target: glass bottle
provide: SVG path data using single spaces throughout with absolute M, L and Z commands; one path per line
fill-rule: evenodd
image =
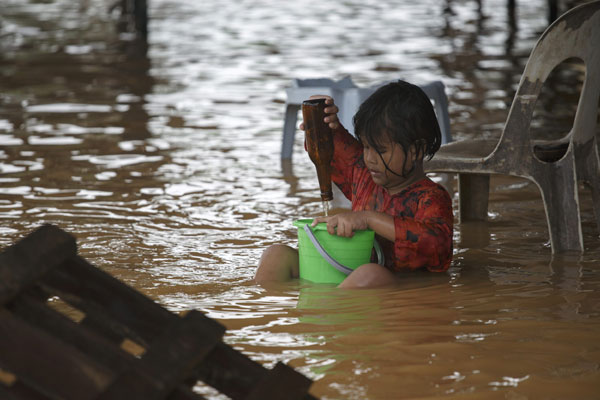
M 307 100 L 302 103 L 302 110 L 307 150 L 311 161 L 315 164 L 322 200 L 325 202 L 333 200 L 331 176 L 331 165 L 334 150 L 332 132 L 327 123 L 324 122 L 325 114 L 324 110 L 326 107 L 325 98 Z

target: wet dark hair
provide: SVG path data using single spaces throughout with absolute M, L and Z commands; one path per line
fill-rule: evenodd
M 427 95 L 419 87 L 404 81 L 399 80 L 385 85 L 376 90 L 360 107 L 353 119 L 356 135 L 359 140 L 364 140 L 381 155 L 382 145 L 388 140 L 400 144 L 407 155 L 411 145 L 415 145 L 418 154 L 430 160 L 440 147 L 441 141 L 441 132 L 431 103 Z

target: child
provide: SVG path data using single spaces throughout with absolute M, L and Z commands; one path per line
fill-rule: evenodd
M 423 269 L 439 272 L 448 270 L 452 255 L 452 236 L 453 224 L 452 203 L 449 195 L 442 186 L 433 182 L 424 174 L 423 161 L 425 157 L 431 158 L 440 147 L 441 133 L 430 101 L 420 87 L 399 80 L 381 87 L 362 104 L 354 117 L 356 139 L 341 126 L 336 115 L 338 110 L 328 96 L 314 96 L 310 98 L 326 97 L 326 121 L 332 129 L 335 149 L 332 164 L 332 180 L 352 202 L 352 211 L 326 217 L 315 218 L 313 223 L 326 222 L 329 233 L 350 237 L 355 230 L 372 229 L 385 255 L 385 265 L 371 263 L 360 266 L 338 286 L 344 288 L 384 286 L 398 282 L 399 272 Z M 299 277 L 297 250 L 284 245 L 273 245 L 263 252 L 255 278 L 256 282 L 281 281 Z

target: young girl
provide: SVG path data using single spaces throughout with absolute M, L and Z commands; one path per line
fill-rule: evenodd
M 433 182 L 424 174 L 423 161 L 425 157 L 431 158 L 440 147 L 441 133 L 430 101 L 421 88 L 400 80 L 381 87 L 362 104 L 354 117 L 356 139 L 343 128 L 337 118 L 338 109 L 331 98 L 324 96 L 314 96 L 310 98 L 325 97 L 327 106 L 325 122 L 332 128 L 335 148 L 332 164 L 332 180 L 352 202 L 352 211 L 314 219 L 313 226 L 320 222 L 327 222 L 328 233 L 351 237 L 355 230 L 372 229 L 385 255 L 385 265 L 370 263 L 358 267 L 339 286 L 344 288 L 384 286 L 398 282 L 399 272 L 423 269 L 438 272 L 447 271 L 452 257 L 453 216 L 450 196 L 442 186 Z M 299 277 L 299 263 L 297 250 L 284 245 L 273 245 L 263 252 L 255 278 L 256 282 L 281 281 Z

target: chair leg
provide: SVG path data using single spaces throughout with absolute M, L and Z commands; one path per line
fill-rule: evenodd
M 486 221 L 487 217 L 489 194 L 489 186 L 490 178 L 488 174 L 470 174 L 460 173 L 458 177 L 459 205 L 459 222 L 478 221 Z
M 592 195 L 593 209 L 596 221 L 596 226 L 598 235 L 600 235 L 600 166 L 597 158 L 593 158 L 589 166 L 590 172 L 590 178 L 588 183 L 592 191 Z
M 592 193 L 592 198 L 594 210 L 594 214 L 596 219 L 596 226 L 598 235 L 600 235 L 600 180 L 595 180 L 597 181 L 590 182 Z
M 285 115 L 283 131 L 283 137 L 281 151 L 281 159 L 291 159 L 292 157 L 294 140 L 296 131 L 296 125 L 298 113 L 300 106 L 293 104 L 288 104 L 286 108 Z
M 544 179 L 539 180 L 537 183 L 541 190 L 545 208 L 552 249 L 552 253 L 559 253 L 572 251 L 583 252 L 583 244 L 581 227 L 577 186 L 575 173 L 572 168 L 566 168 L 554 168 L 544 175 Z
M 598 235 L 600 235 L 600 149 L 600 135 L 597 138 L 586 144 L 579 144 L 575 148 L 577 171 L 577 176 L 578 180 L 583 180 L 591 188 L 593 207 Z

